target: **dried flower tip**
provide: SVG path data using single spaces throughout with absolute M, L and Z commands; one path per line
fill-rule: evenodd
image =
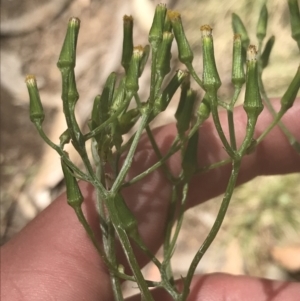
M 133 18 L 130 14 L 130 16 L 124 15 L 123 18 L 124 23 L 128 23 L 126 22 L 130 23 L 133 22 L 134 19 Z
M 27 76 L 26 74 L 25 82 L 27 85 L 28 86 L 36 86 L 36 79 L 34 75 L 28 74 Z
M 256 46 L 254 45 L 249 45 L 247 52 L 247 59 L 248 61 L 252 61 L 256 60 L 257 54 Z
M 234 41 L 239 40 L 241 40 L 241 35 L 237 33 L 235 33 L 234 36 Z
M 204 25 L 200 27 L 200 32 L 201 30 L 202 37 L 210 37 L 212 35 L 212 31 L 213 29 L 209 26 L 211 25 Z
M 137 58 L 138 57 L 142 57 L 143 53 L 143 49 L 144 49 L 141 45 L 137 45 L 139 46 L 134 47 L 133 51 L 133 55 Z

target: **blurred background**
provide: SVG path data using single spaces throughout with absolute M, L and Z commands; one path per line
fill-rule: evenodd
M 63 189 L 59 158 L 52 150 L 46 148 L 29 120 L 27 91 L 24 82 L 25 74 L 36 74 L 46 115 L 45 128 L 55 142 L 65 127 L 60 104 L 60 74 L 56 64 L 65 33 L 68 19 L 72 16 L 78 16 L 81 20 L 76 71 L 81 98 L 78 103 L 78 119 L 80 124 L 84 124 L 88 117 L 93 97 L 101 91 L 101 86 L 111 71 L 122 72 L 120 65 L 122 38 L 122 16 L 126 14 L 135 17 L 135 44 L 145 45 L 157 1 L 145 0 L 120 1 L 112 0 L 23 0 L 1 0 L 1 151 L 0 155 L 1 171 L 1 244 L 5 243 L 38 213 L 46 207 Z M 300 264 L 300 241 L 299 237 L 300 223 L 300 174 L 284 176 L 260 177 L 238 188 L 234 194 L 227 218 L 217 238 L 199 266 L 198 271 L 202 273 L 219 271 L 237 274 L 248 274 L 270 278 L 299 280 Z M 213 28 L 216 61 L 223 84 L 219 94 L 226 100 L 232 93 L 231 78 L 231 64 L 232 42 L 231 13 L 236 12 L 246 24 L 252 45 L 257 44 L 255 32 L 259 11 L 265 1 L 230 0 L 223 2 L 216 0 L 190 0 L 180 1 L 168 0 L 168 7 L 180 11 L 188 39 L 195 51 L 194 67 L 201 73 L 202 64 L 199 26 L 209 23 Z M 280 97 L 293 77 L 299 62 L 299 53 L 296 43 L 291 39 L 287 1 L 273 0 L 268 3 L 269 16 L 268 37 L 275 34 L 276 40 L 269 65 L 264 73 L 264 80 L 269 97 Z M 215 218 L 221 198 L 217 198 L 188 212 L 174 257 L 174 270 L 178 276 L 185 275 L 186 268 L 199 244 L 208 232 Z M 176 105 L 175 101 L 154 126 L 172 122 Z M 150 266 L 145 268 L 148 278 L 158 277 Z M 148 79 L 146 74 L 142 82 L 142 94 Z M 180 67 L 175 61 L 174 69 Z

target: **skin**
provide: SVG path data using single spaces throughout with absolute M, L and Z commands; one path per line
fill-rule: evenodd
M 1 249 L 1 300 L 76 300 L 113 300 L 109 277 L 105 267 L 78 221 L 72 209 L 67 205 L 65 195 L 62 195 L 6 244 Z M 211 301 L 224 300 L 254 300 L 258 301 L 299 300 L 300 283 L 272 281 L 244 276 L 234 276 L 222 274 L 195 275 L 188 300 L 207 300 Z M 170 190 L 162 171 L 158 170 L 124 192 L 124 197 L 139 221 L 139 232 L 151 250 L 156 251 L 162 242 L 162 235 L 167 209 L 167 201 Z M 279 128 L 275 128 L 258 147 L 256 152 L 243 158 L 238 184 L 248 181 L 258 175 L 283 174 L 300 171 L 300 157 L 289 144 Z M 225 166 L 204 175 L 197 175 L 192 179 L 188 201 L 189 208 L 224 192 L 230 172 L 230 166 Z M 219 161 L 227 157 L 217 137 L 210 119 L 200 129 L 201 142 L 198 159 L 200 166 Z M 137 150 L 128 179 L 137 174 L 156 161 L 149 142 L 144 135 Z M 92 187 L 85 183 L 81 183 L 82 192 L 85 198 L 83 209 L 88 220 L 92 227 L 97 228 L 97 218 L 93 201 L 94 195 Z M 298 99 L 291 110 L 287 113 L 283 120 L 299 142 L 300 140 L 300 103 Z M 166 152 L 176 131 L 173 124 L 155 130 L 155 136 L 162 152 Z M 240 107 L 235 110 L 235 121 L 238 144 L 242 142 L 246 120 L 244 110 Z M 273 119 L 265 109 L 259 118 L 255 136 L 257 137 Z M 180 170 L 180 155 L 176 153 L 167 164 L 175 175 Z M 153 292 L 156 300 L 170 300 L 163 291 L 157 290 Z M 137 256 L 142 267 L 148 260 L 137 251 Z M 122 252 L 118 251 L 118 259 L 122 264 L 126 265 Z M 219 114 L 224 125 L 226 121 L 225 114 Z M 140 296 L 133 296 L 129 300 L 140 300 Z

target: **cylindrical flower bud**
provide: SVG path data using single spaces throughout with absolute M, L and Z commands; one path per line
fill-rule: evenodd
M 134 126 L 138 119 L 139 119 L 140 115 L 139 109 L 135 108 L 128 111 L 119 117 L 119 121 L 120 131 L 121 135 L 127 134 L 129 130 Z
M 197 98 L 197 94 L 194 90 L 190 89 L 189 89 L 186 94 L 186 98 L 183 98 L 179 99 L 184 101 L 181 105 L 181 110 L 177 110 L 177 118 L 176 116 L 177 121 L 176 125 L 179 134 L 184 134 L 189 128 L 191 120 L 193 115 L 193 111 L 196 98 Z
M 157 49 L 159 45 L 162 40 L 163 32 L 164 28 L 165 18 L 167 10 L 165 4 L 159 3 L 156 7 L 156 8 L 152 25 L 149 34 L 148 39 L 150 43 L 153 48 Z
M 178 47 L 178 56 L 180 61 L 185 64 L 191 64 L 193 60 L 194 56 L 186 37 L 184 31 L 182 24 L 181 16 L 178 12 L 174 11 L 168 11 L 168 16 L 171 21 L 172 26 L 174 34 Z
M 101 95 L 97 95 L 94 99 L 92 112 L 91 115 L 91 119 L 89 125 L 91 130 L 93 130 L 97 127 L 102 123 L 101 121 L 99 112 L 100 110 Z
M 271 36 L 268 40 L 262 53 L 260 58 L 261 62 L 262 69 L 263 68 L 264 68 L 268 65 L 269 61 L 270 54 L 274 45 L 275 41 L 275 36 Z
M 45 117 L 45 116 L 38 89 L 35 76 L 31 75 L 27 75 L 25 80 L 27 87 L 30 99 L 30 120 L 33 122 L 37 122 L 42 123 Z
M 171 32 L 172 28 L 171 19 L 170 21 L 169 13 L 169 9 L 166 14 L 164 26 L 164 32 Z
M 263 105 L 259 89 L 258 81 L 257 62 L 256 57 L 257 53 L 255 45 L 250 45 L 247 52 L 247 72 L 246 89 L 245 94 L 244 109 L 247 113 L 248 119 L 256 120 L 263 109 Z
M 118 88 L 115 90 L 113 98 L 113 102 L 111 108 L 111 114 L 112 114 L 119 109 L 122 104 L 123 104 L 125 96 L 125 87 L 126 77 L 124 77 L 119 84 Z
M 232 82 L 234 86 L 241 87 L 245 82 L 245 76 L 243 63 L 242 48 L 241 36 L 239 34 L 235 34 L 234 37 L 233 50 L 232 69 Z
M 286 111 L 293 106 L 293 104 L 296 98 L 300 88 L 300 66 L 299 66 L 295 75 L 292 81 L 287 90 L 281 99 L 281 110 Z
M 60 146 L 63 147 L 64 145 L 69 143 L 71 139 L 71 137 L 69 129 L 66 129 L 60 136 L 59 138 L 60 142 Z
M 167 107 L 176 91 L 184 80 L 188 75 L 188 73 L 184 71 L 180 70 L 179 69 L 166 87 L 162 93 L 161 98 L 160 96 L 161 102 L 161 111 L 164 111 Z
M 144 70 L 146 64 L 149 57 L 150 51 L 150 47 L 149 45 L 145 45 L 147 46 L 143 47 L 143 54 L 140 62 L 139 71 L 139 77 L 141 76 Z
M 143 50 L 144 50 L 142 46 L 138 46 L 134 48 L 132 56 L 132 57 L 128 71 L 125 86 L 126 86 L 126 90 L 135 93 L 138 91 L 139 87 L 138 81 L 140 69 L 140 63 L 143 56 Z
M 197 112 L 197 116 L 200 121 L 202 122 L 206 120 L 209 116 L 211 111 L 209 103 L 209 99 L 208 98 L 207 93 L 206 93 L 198 108 Z
M 180 98 L 177 109 L 175 115 L 177 121 L 183 109 L 184 105 L 186 101 L 187 93 L 190 88 L 190 78 L 189 76 L 185 78 L 181 85 L 181 91 Z
M 62 49 L 59 58 L 57 65 L 58 69 L 67 68 L 74 68 L 76 63 L 76 51 L 77 41 L 80 25 L 80 21 L 78 18 L 72 17 L 69 21 L 67 31 Z
M 266 34 L 268 19 L 268 11 L 266 5 L 264 4 L 261 9 L 259 18 L 256 31 L 256 35 L 258 39 L 258 40 L 262 41 L 265 38 Z
M 116 81 L 116 73 L 112 72 L 108 77 L 104 86 L 102 93 L 102 95 L 98 95 L 95 97 L 91 116 L 91 121 L 92 129 L 100 125 L 104 122 L 109 118 L 110 110 L 111 110 L 113 94 Z
M 185 180 L 189 182 L 190 179 L 194 174 L 198 166 L 198 159 L 197 161 L 198 153 L 198 143 L 199 135 L 197 130 L 191 137 L 188 142 L 186 148 L 183 158 L 182 163 L 182 167 L 184 175 Z
M 163 38 L 162 42 L 160 46 L 159 56 L 157 57 L 156 68 L 157 73 L 159 73 L 161 77 L 163 77 L 170 72 L 171 68 L 170 69 L 171 52 L 171 48 L 174 36 L 171 32 L 164 32 L 163 34 Z
M 214 53 L 214 49 L 212 33 L 212 28 L 208 25 L 204 25 L 199 29 L 201 30 L 202 38 L 203 61 L 203 86 L 206 90 L 213 89 L 218 89 L 221 85 L 221 80 L 220 80 L 215 61 Z
M 137 221 L 134 215 L 129 208 L 124 199 L 119 192 L 118 194 L 114 196 L 113 202 L 115 209 L 115 211 L 123 228 L 129 236 L 136 234 L 138 230 L 137 227 Z
M 298 47 L 300 48 L 300 14 L 298 0 L 288 0 L 288 4 L 290 13 L 290 19 L 292 35 L 293 39 L 298 43 Z
M 64 159 L 61 159 L 61 163 L 64 176 L 66 184 L 66 188 L 67 200 L 68 204 L 73 208 L 76 209 L 80 207 L 83 201 L 83 197 L 77 181 L 72 172 L 72 171 L 63 160 Z
M 128 67 L 129 69 L 130 61 L 132 56 L 133 48 L 133 18 L 134 17 L 125 15 L 123 18 L 123 39 L 122 58 L 121 63 L 127 73 Z
M 176 91 L 184 80 L 188 75 L 188 73 L 184 71 L 180 70 L 178 70 L 166 87 L 163 91 L 161 95 L 157 97 L 154 103 L 152 116 L 150 119 L 155 117 L 158 114 L 166 109 Z
M 234 13 L 232 15 L 232 27 L 235 34 L 240 34 L 241 36 L 242 43 L 243 47 L 245 50 L 248 48 L 250 41 L 247 31 L 242 21 L 238 15 Z

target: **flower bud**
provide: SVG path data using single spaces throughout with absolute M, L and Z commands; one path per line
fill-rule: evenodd
M 178 12 L 174 11 L 168 11 L 168 16 L 171 21 L 172 26 L 174 34 L 178 47 L 179 56 L 179 60 L 184 64 L 188 65 L 192 63 L 193 59 L 194 56 L 186 37 L 184 31 L 182 24 L 181 16 Z
M 144 70 L 144 68 L 146 64 L 149 57 L 150 51 L 150 47 L 151 46 L 147 45 L 143 48 L 143 52 L 139 68 L 139 77 L 141 76 Z
M 71 137 L 69 129 L 66 129 L 60 136 L 59 138 L 60 142 L 60 146 L 63 148 L 64 145 L 69 143 L 71 139 Z
M 113 98 L 113 101 L 110 112 L 112 114 L 120 108 L 124 101 L 125 97 L 125 87 L 126 77 L 124 77 L 119 84 L 118 88 L 115 90 Z
M 121 63 L 127 73 L 132 55 L 133 49 L 133 18 L 134 17 L 125 15 L 123 18 L 123 39 L 122 58 Z
M 158 113 L 164 111 L 167 107 L 176 91 L 184 80 L 188 75 L 188 73 L 184 71 L 180 70 L 178 70 L 166 87 L 163 91 L 160 97 L 155 101 L 154 106 L 158 108 Z
M 76 63 L 76 51 L 77 41 L 80 25 L 80 21 L 78 18 L 72 17 L 69 21 L 67 31 L 62 49 L 59 58 L 57 65 L 58 69 L 67 68 L 74 68 Z
M 138 91 L 139 87 L 138 81 L 140 69 L 140 63 L 143 56 L 143 50 L 144 50 L 142 46 L 141 46 L 134 47 L 132 57 L 128 71 L 125 86 L 127 91 L 129 91 L 133 93 L 135 93 Z
M 182 103 L 179 104 L 178 109 L 175 115 L 177 122 L 176 124 L 178 132 L 181 135 L 189 129 L 190 123 L 193 116 L 193 112 L 195 101 L 197 97 L 197 93 L 193 90 L 192 89 L 188 89 L 186 93 L 186 97 L 181 97 L 180 100 Z
M 248 119 L 256 120 L 259 115 L 263 109 L 263 105 L 259 89 L 258 81 L 257 62 L 256 57 L 257 53 L 255 45 L 249 45 L 247 53 L 247 70 L 246 89 L 245 94 L 244 109 L 247 113 Z
M 215 61 L 214 53 L 214 49 L 212 33 L 212 28 L 208 25 L 204 25 L 199 29 L 201 30 L 202 38 L 203 61 L 203 87 L 207 90 L 211 89 L 215 89 L 217 90 L 221 85 L 221 80 L 220 80 Z
M 264 4 L 261 9 L 259 18 L 256 31 L 256 35 L 258 39 L 258 40 L 262 41 L 265 38 L 266 34 L 268 19 L 268 11 L 266 5 Z
M 292 35 L 293 39 L 298 43 L 298 47 L 300 48 L 300 16 L 299 5 L 297 0 L 288 0 L 288 4 L 290 13 L 290 19 Z
M 232 27 L 235 34 L 240 34 L 241 36 L 242 43 L 243 47 L 245 50 L 248 48 L 250 41 L 247 31 L 242 21 L 238 15 L 234 13 L 232 15 Z
M 96 127 L 100 125 L 108 119 L 110 114 L 110 110 L 112 105 L 112 101 L 116 79 L 116 73 L 112 72 L 107 79 L 103 89 L 102 94 L 95 97 L 94 104 L 93 106 L 91 120 L 92 118 L 92 126 L 95 125 Z
M 156 68 L 157 73 L 159 73 L 161 77 L 163 77 L 170 72 L 171 68 L 170 69 L 171 52 L 171 48 L 174 36 L 171 32 L 164 32 L 163 35 L 163 39 L 159 49 L 159 56 L 157 57 Z
M 131 211 L 120 193 L 116 195 L 115 194 L 113 201 L 115 207 L 115 211 L 122 226 L 122 227 L 126 232 L 129 236 L 136 234 L 138 230 L 137 227 L 137 221 L 134 215 Z
M 201 123 L 206 120 L 209 116 L 211 111 L 209 103 L 209 99 L 208 98 L 207 93 L 206 93 L 198 108 L 197 112 L 197 116 Z
M 27 75 L 25 80 L 27 87 L 30 99 L 30 120 L 33 122 L 37 122 L 42 123 L 45 117 L 45 116 L 38 89 L 35 76 L 31 75 Z
M 241 87 L 245 82 L 245 76 L 243 64 L 242 47 L 241 37 L 239 34 L 235 34 L 234 37 L 233 50 L 232 69 L 232 82 L 234 86 Z
M 61 164 L 66 184 L 66 188 L 67 200 L 68 204 L 73 208 L 76 209 L 80 207 L 83 201 L 83 197 L 77 181 L 73 174 L 72 170 L 68 167 L 66 163 L 61 158 Z
M 293 104 L 296 98 L 300 88 L 300 66 L 299 66 L 295 75 L 292 81 L 287 90 L 281 99 L 281 110 L 286 111 L 293 106 Z
M 135 124 L 139 118 L 140 117 L 140 113 L 138 109 L 136 108 L 135 108 L 128 111 L 119 117 L 120 132 L 122 136 L 123 135 L 126 134 Z
M 268 65 L 269 61 L 270 54 L 274 45 L 275 41 L 275 36 L 271 36 L 268 40 L 262 53 L 260 58 L 261 62 L 261 65 L 263 69 Z
M 189 182 L 190 179 L 194 174 L 198 166 L 198 162 L 197 158 L 198 152 L 198 143 L 199 135 L 197 130 L 191 137 L 188 142 L 186 147 L 182 161 L 182 167 L 184 175 L 185 180 Z
M 162 41 L 163 35 L 164 26 L 166 13 L 167 12 L 166 5 L 161 3 L 156 6 L 156 8 L 154 16 L 153 21 L 149 34 L 148 39 L 151 45 L 154 49 L 157 49 L 161 41 Z

